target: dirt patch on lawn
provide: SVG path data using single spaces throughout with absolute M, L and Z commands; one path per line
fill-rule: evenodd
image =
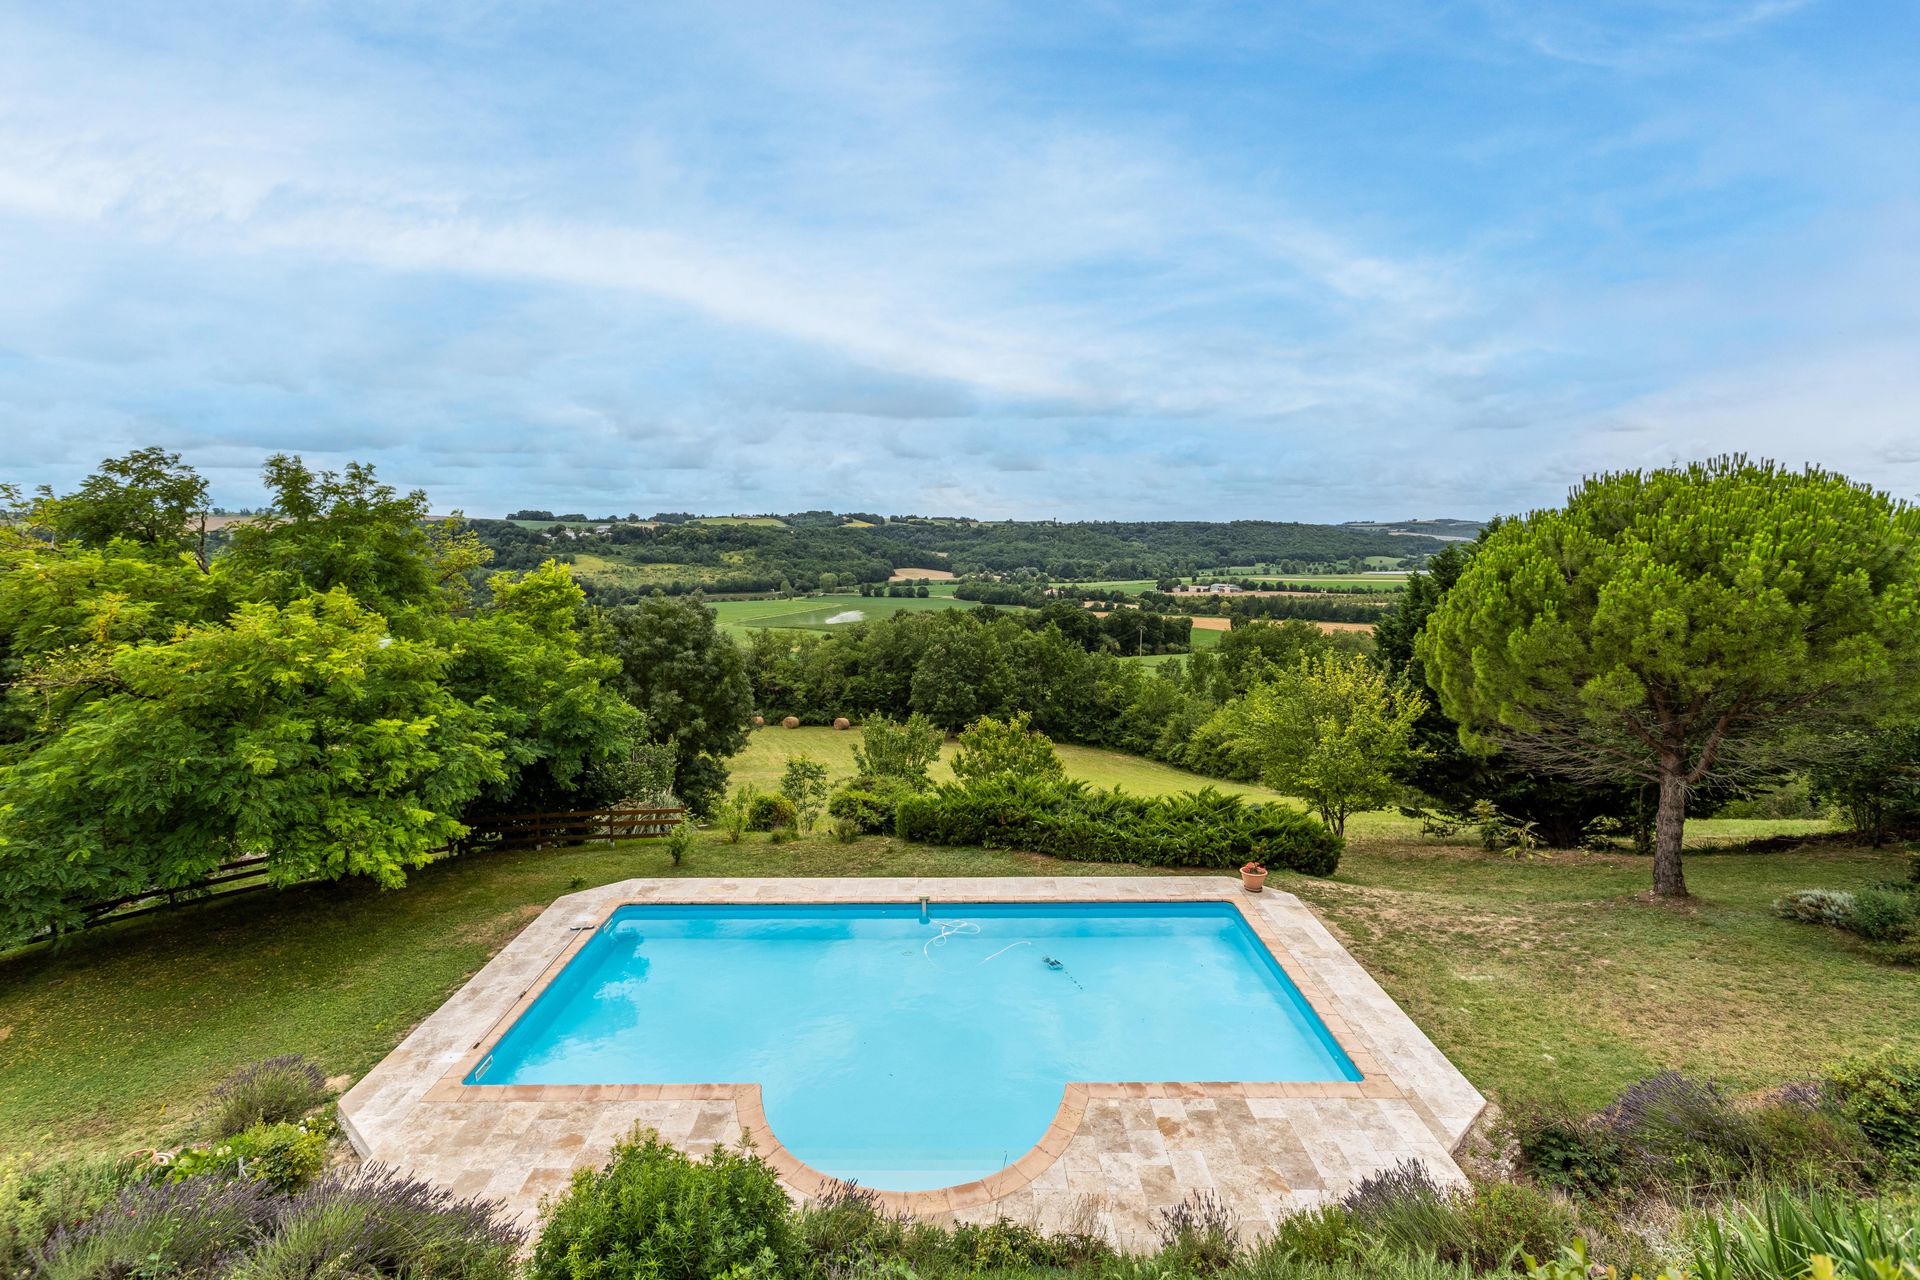
M 527 903 L 498 915 L 466 925 L 455 934 L 458 941 L 483 945 L 490 954 L 496 952 L 543 913 L 549 904 Z

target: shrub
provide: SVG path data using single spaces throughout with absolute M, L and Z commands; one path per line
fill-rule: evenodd
M 915 712 L 902 722 L 881 715 L 863 721 L 861 728 L 862 743 L 853 750 L 854 766 L 863 777 L 878 780 L 885 779 L 904 783 L 914 790 L 925 789 L 929 784 L 928 771 L 939 755 L 943 740 L 941 730 L 922 714 Z
M 792 801 L 783 795 L 768 793 L 756 793 L 749 798 L 746 823 L 747 829 L 757 831 L 772 831 L 782 828 L 798 826 L 798 813 Z
M 1003 721 L 983 715 L 959 734 L 956 754 L 951 762 L 952 772 L 962 784 L 1007 775 L 1055 782 L 1064 778 L 1064 768 L 1050 739 L 1031 728 L 1029 712 L 1021 711 Z
M 850 1183 L 836 1182 L 799 1213 L 796 1223 L 797 1250 L 812 1272 L 829 1275 L 842 1275 L 871 1268 L 878 1259 L 901 1252 L 906 1236 L 906 1220 L 883 1212 L 878 1195 Z
M 1829 1071 L 1827 1092 L 1834 1108 L 1859 1128 L 1886 1158 L 1889 1171 L 1897 1178 L 1920 1179 L 1920 1051 L 1889 1047 L 1877 1053 L 1853 1059 Z
M 1804 776 L 1794 776 L 1769 789 L 1752 795 L 1739 797 L 1720 806 L 1714 815 L 1723 818 L 1758 819 L 1815 819 L 1823 816 L 1822 805 L 1814 793 L 1810 780 Z
M 1746 1111 L 1751 1141 L 1752 1158 L 1749 1173 L 1764 1180 L 1803 1186 L 1858 1185 L 1864 1182 L 1875 1161 L 1872 1144 L 1856 1124 L 1810 1097 L 1790 1095 Z
M 166 1170 L 166 1180 L 175 1181 L 205 1176 L 259 1180 L 284 1193 L 295 1191 L 313 1179 L 324 1166 L 332 1125 L 310 1120 L 298 1124 L 280 1123 L 257 1125 L 220 1142 L 180 1151 Z
M 808 832 L 812 830 L 826 801 L 828 789 L 826 766 L 805 754 L 787 756 L 780 786 L 780 795 L 788 801 L 797 818 L 798 827 Z
M 1511 1104 L 1505 1113 L 1505 1132 L 1516 1143 L 1524 1169 L 1543 1185 L 1586 1194 L 1597 1194 L 1612 1190 L 1621 1181 L 1623 1152 L 1615 1131 L 1575 1111 L 1561 1100 Z
M 860 832 L 870 834 L 889 833 L 894 830 L 898 805 L 902 799 L 914 795 L 916 791 L 896 780 L 873 778 L 856 778 L 835 792 L 828 801 L 827 810 L 830 816 L 852 822 Z
M 1508 1269 L 1522 1255 L 1548 1256 L 1570 1240 L 1576 1227 L 1574 1216 L 1565 1205 L 1546 1192 L 1524 1184 L 1509 1182 L 1482 1183 L 1452 1199 L 1459 1225 L 1462 1248 L 1460 1259 L 1480 1273 Z
M 364 1167 L 349 1175 L 321 1180 L 278 1208 L 271 1235 L 230 1270 L 226 1280 L 309 1280 L 330 1276 L 450 1277 L 454 1280 L 511 1280 L 516 1274 L 515 1259 L 522 1237 L 492 1203 L 455 1199 L 449 1192 L 378 1167 Z
M 1357 1230 L 1352 1216 L 1341 1204 L 1331 1204 L 1292 1214 L 1280 1220 L 1266 1246 L 1288 1260 L 1312 1265 L 1331 1266 L 1359 1252 L 1365 1239 Z
M 1440 1189 L 1423 1162 L 1410 1158 L 1387 1170 L 1364 1177 L 1342 1198 L 1341 1207 L 1355 1218 L 1364 1220 L 1385 1209 L 1405 1200 L 1438 1200 L 1441 1195 Z
M 690 822 L 683 821 L 674 825 L 665 838 L 664 844 L 672 866 L 680 867 L 696 842 L 695 832 Z
M 104 1159 L 93 1157 L 55 1161 L 34 1161 L 31 1157 L 0 1155 L 0 1278 L 26 1274 L 29 1260 L 56 1230 L 76 1228 L 114 1198 L 143 1171 L 141 1163 L 130 1158 Z
M 1210 1191 L 1193 1193 L 1179 1204 L 1161 1211 L 1157 1229 L 1162 1248 L 1161 1261 L 1173 1264 L 1179 1274 L 1207 1276 L 1226 1270 L 1233 1263 L 1237 1248 L 1237 1219 L 1217 1195 Z
M 752 812 L 757 790 L 751 783 L 738 787 L 731 797 L 721 805 L 716 815 L 716 824 L 727 843 L 739 845 L 747 831 L 751 829 Z
M 1867 940 L 1877 942 L 1893 942 L 1905 937 L 1920 919 L 1920 896 L 1897 889 L 1870 887 L 1854 892 L 1852 911 L 1846 927 Z
M 896 832 L 901 838 L 930 844 L 1008 848 L 1088 861 L 1131 862 L 1146 865 L 1236 868 L 1248 861 L 1314 874 L 1330 874 L 1337 866 L 1342 842 L 1317 820 L 1283 805 L 1253 805 L 1211 789 L 1152 799 L 1090 789 L 1079 781 L 1052 781 L 1003 774 L 964 785 L 950 785 L 928 795 L 902 797 L 896 808 Z
M 1451 1261 L 1463 1256 L 1468 1242 L 1450 1202 L 1418 1159 L 1409 1159 L 1388 1170 L 1362 1179 L 1341 1201 L 1359 1233 L 1401 1254 L 1426 1253 Z
M 948 1254 L 973 1272 L 1010 1271 L 1053 1266 L 1057 1260 L 1054 1243 L 1034 1227 L 1002 1217 L 988 1224 L 959 1223 L 953 1228 Z
M 241 1068 L 214 1090 L 206 1127 L 208 1137 L 216 1140 L 232 1136 L 257 1125 L 295 1120 L 326 1099 L 325 1077 L 319 1067 L 299 1055 L 288 1055 L 269 1059 Z
M 1774 913 L 1783 918 L 1842 928 L 1848 927 L 1854 913 L 1854 895 L 1846 891 L 1819 889 L 1798 890 L 1777 899 L 1773 905 Z
M 77 1228 L 57 1232 L 44 1248 L 36 1280 L 109 1280 L 120 1277 L 211 1277 L 225 1271 L 225 1264 L 259 1240 L 272 1220 L 274 1207 L 264 1182 L 197 1176 L 183 1181 L 135 1184 Z
M 1755 1137 L 1750 1122 L 1715 1083 L 1667 1071 L 1629 1085 L 1598 1119 L 1620 1142 L 1629 1173 L 1642 1182 L 1679 1187 L 1697 1187 L 1726 1181 L 1755 1163 Z
M 693 1161 L 648 1130 L 616 1145 L 604 1171 L 578 1170 L 567 1190 L 551 1205 L 528 1271 L 533 1280 L 621 1280 L 642 1275 L 654 1280 L 711 1280 L 737 1267 L 747 1274 L 781 1274 L 797 1256 L 797 1245 L 790 1205 L 772 1170 L 749 1152 L 718 1147 L 705 1160 Z

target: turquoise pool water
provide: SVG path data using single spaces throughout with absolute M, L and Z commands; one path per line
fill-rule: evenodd
M 971 1181 L 1017 1160 L 1044 1135 L 1069 1081 L 1327 1081 L 1359 1079 L 1351 1062 L 1230 903 L 1186 904 L 937 904 L 923 915 L 919 906 L 633 906 L 620 909 L 577 954 L 467 1078 L 472 1085 L 759 1082 L 769 1126 L 794 1155 L 818 1170 L 883 1190 L 922 1190 Z

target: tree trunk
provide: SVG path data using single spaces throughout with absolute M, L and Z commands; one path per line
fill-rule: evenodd
M 1682 845 L 1687 805 L 1688 785 L 1680 759 L 1676 756 L 1663 757 L 1655 829 L 1653 878 L 1655 894 L 1664 897 L 1687 897 L 1682 862 Z

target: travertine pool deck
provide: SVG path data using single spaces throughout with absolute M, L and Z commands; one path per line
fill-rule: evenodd
M 930 1220 L 1011 1218 L 1050 1229 L 1093 1223 L 1123 1247 L 1150 1242 L 1159 1211 L 1196 1192 L 1213 1191 L 1237 1213 L 1245 1233 L 1256 1236 L 1286 1214 L 1339 1195 L 1362 1177 L 1414 1157 L 1444 1183 L 1464 1180 L 1451 1154 L 1485 1105 L 1479 1093 L 1295 896 L 1272 889 L 1252 895 L 1223 875 L 1182 877 L 635 879 L 561 897 L 343 1097 L 338 1111 L 347 1136 L 363 1157 L 405 1169 L 462 1194 L 497 1199 L 525 1221 L 581 1166 L 598 1166 L 618 1138 L 643 1125 L 695 1155 L 748 1138 L 798 1198 L 815 1196 L 829 1179 L 791 1156 L 768 1127 L 755 1083 L 465 1086 L 465 1075 L 611 913 L 626 904 L 776 904 L 900 902 L 968 903 L 1225 901 L 1235 904 L 1362 1073 L 1356 1083 L 1064 1082 L 1060 1109 L 1042 1142 L 1012 1165 L 975 1183 L 929 1192 L 886 1193 L 888 1207 Z

